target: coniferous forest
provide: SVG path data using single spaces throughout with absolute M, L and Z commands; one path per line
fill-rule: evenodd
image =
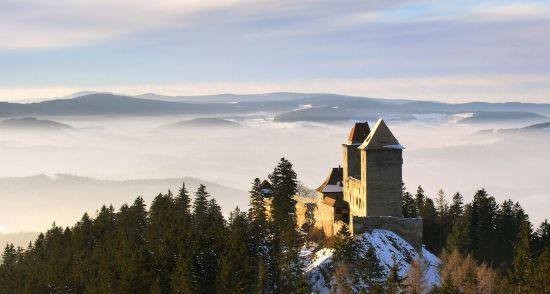
M 395 266 L 384 274 L 372 249 L 363 252 L 345 225 L 332 240 L 323 239 L 310 223 L 300 230 L 296 229 L 295 209 L 292 198 L 298 188 L 297 176 L 288 160 L 282 158 L 269 177 L 273 189 L 271 211 L 266 211 L 259 178 L 253 181 L 250 191 L 250 206 L 247 212 L 236 208 L 227 220 L 223 217 L 220 206 L 203 185 L 192 195 L 183 184 L 177 193 L 158 194 L 148 209 L 141 196 L 116 210 L 111 206 L 102 206 L 94 217 L 85 214 L 73 227 L 64 228 L 54 225 L 26 248 L 4 247 L 0 269 L 0 293 L 311 293 L 300 254 L 305 241 L 314 241 L 334 248 L 332 275 L 334 293 L 515 293 L 550 293 L 550 224 L 546 221 L 538 226 L 530 223 L 528 216 L 519 204 L 509 200 L 499 203 L 484 190 L 479 190 L 470 203 L 464 203 L 463 196 L 457 192 L 449 201 L 442 190 L 432 199 L 419 187 L 414 195 L 403 189 L 403 213 L 405 217 L 423 217 L 423 238 L 426 248 L 441 257 L 441 285 L 429 290 L 422 282 L 422 263 L 413 261 L 407 277 L 400 277 Z

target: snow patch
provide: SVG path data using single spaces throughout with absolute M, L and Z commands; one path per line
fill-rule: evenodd
M 401 150 L 405 149 L 404 146 L 403 146 L 400 144 L 394 144 L 392 145 L 387 145 L 383 146 L 383 148 L 390 149 L 401 149 Z
M 423 247 L 421 256 L 408 242 L 392 231 L 375 229 L 371 232 L 364 233 L 356 237 L 359 242 L 364 246 L 363 250 L 367 250 L 372 245 L 383 269 L 387 275 L 395 262 L 400 267 L 399 276 L 405 277 L 413 260 L 420 258 L 427 264 L 426 281 L 429 286 L 440 285 L 440 279 L 438 270 L 441 260 Z M 312 286 L 313 293 L 331 293 L 331 288 L 330 271 L 332 260 L 333 250 L 329 248 L 323 248 L 310 255 L 306 268 L 306 272 Z
M 473 112 L 469 112 L 467 113 L 459 113 L 449 116 L 447 120 L 452 123 L 456 123 L 460 121 L 461 120 L 472 117 L 474 114 Z

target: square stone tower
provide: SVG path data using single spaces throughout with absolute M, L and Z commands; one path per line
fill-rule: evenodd
M 352 128 L 347 144 L 343 144 L 344 180 L 344 200 L 350 204 L 350 222 L 354 218 L 361 218 L 373 216 L 386 216 L 402 218 L 402 189 L 403 185 L 402 174 L 402 152 L 403 148 L 381 118 L 376 123 L 371 131 L 366 123 L 358 123 Z

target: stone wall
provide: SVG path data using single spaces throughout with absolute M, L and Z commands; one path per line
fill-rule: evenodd
M 403 184 L 402 179 L 402 150 L 367 150 L 362 152 L 362 160 L 366 160 L 365 176 L 361 179 L 366 179 L 365 188 L 366 186 L 366 216 L 385 216 L 402 217 L 402 188 Z
M 350 211 L 352 215 L 362 216 L 366 216 L 366 207 L 365 189 L 363 185 L 363 182 L 357 179 L 353 178 L 346 178 L 344 185 L 344 201 L 348 202 Z
M 317 209 L 315 211 L 315 228 L 324 231 L 325 236 L 329 237 L 334 235 L 338 232 L 334 230 L 334 225 L 335 221 L 334 208 L 331 206 L 327 205 L 322 202 L 322 195 L 315 198 L 307 198 L 296 196 L 294 198 L 296 201 L 296 217 L 297 225 L 300 229 L 305 222 L 305 213 L 307 209 L 307 203 L 314 203 L 317 205 Z
M 396 233 L 412 245 L 418 252 L 422 252 L 422 218 L 400 218 L 388 216 L 370 216 L 368 217 L 353 217 L 353 234 L 358 234 L 373 230 L 374 229 L 383 229 L 395 232 Z
M 350 144 L 352 145 L 343 144 L 343 152 L 344 174 L 344 178 L 351 177 L 358 179 L 360 179 L 361 175 L 361 170 L 360 151 L 357 144 Z

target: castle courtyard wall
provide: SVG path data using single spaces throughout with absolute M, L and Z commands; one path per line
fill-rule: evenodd
M 382 229 L 392 231 L 404 239 L 412 245 L 417 252 L 422 252 L 422 228 L 423 222 L 421 218 L 402 218 L 387 216 L 371 216 L 367 217 L 353 217 L 352 223 L 353 227 L 353 234 L 360 234 L 365 232 L 369 232 L 375 229 Z

